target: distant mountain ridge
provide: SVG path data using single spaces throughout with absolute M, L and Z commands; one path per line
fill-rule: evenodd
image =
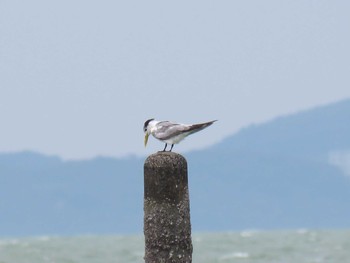
M 192 226 L 194 231 L 218 231 L 263 228 L 350 228 L 350 177 L 345 175 L 340 168 L 330 163 L 330 152 L 350 151 L 350 99 L 339 102 L 287 116 L 280 117 L 262 124 L 249 126 L 209 148 L 184 154 L 188 162 Z M 138 233 L 142 231 L 143 221 L 143 163 L 145 158 L 134 157 L 119 159 L 100 157 L 89 160 L 75 161 L 64 161 L 57 157 L 30 152 L 0 154 L 0 236 L 53 235 L 128 233 Z
M 335 149 L 350 149 L 349 122 L 350 114 L 350 100 L 345 100 L 337 103 L 318 107 L 313 109 L 286 116 L 279 117 L 260 125 L 252 125 L 242 129 L 236 134 L 228 138 L 218 145 L 213 146 L 213 150 L 221 149 L 240 150 L 271 153 L 300 154 L 312 154 L 325 153 Z M 308 141 L 304 141 L 307 137 Z

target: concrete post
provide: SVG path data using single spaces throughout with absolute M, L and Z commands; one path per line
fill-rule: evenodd
M 144 258 L 146 263 L 192 263 L 192 248 L 189 199 L 188 187 L 187 164 L 186 159 L 182 156 L 176 153 L 170 152 L 159 152 L 149 156 L 146 160 L 144 166 L 144 224 L 145 246 L 145 256 Z

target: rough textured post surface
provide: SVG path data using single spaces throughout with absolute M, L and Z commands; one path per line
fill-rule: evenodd
M 145 256 L 144 258 L 146 263 L 192 263 L 192 249 L 189 198 L 188 187 L 187 164 L 186 159 L 182 156 L 176 153 L 170 152 L 159 152 L 149 156 L 146 160 L 144 166 L 144 224 L 145 246 Z

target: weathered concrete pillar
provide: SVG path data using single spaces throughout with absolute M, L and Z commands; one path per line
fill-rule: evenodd
M 169 152 L 159 152 L 149 156 L 146 160 L 144 166 L 144 224 L 145 246 L 145 256 L 144 258 L 146 263 L 192 263 L 192 248 L 189 199 L 187 168 L 187 163 L 185 158 L 177 153 Z

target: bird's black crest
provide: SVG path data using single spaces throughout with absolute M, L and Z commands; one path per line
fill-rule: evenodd
M 154 120 L 154 118 L 150 119 L 148 119 L 144 124 L 143 130 L 146 131 L 148 125 L 150 121 Z

